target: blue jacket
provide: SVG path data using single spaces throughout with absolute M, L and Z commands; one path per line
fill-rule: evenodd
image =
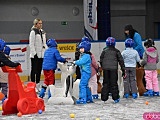
M 63 62 L 67 61 L 63 58 L 61 56 L 59 52 L 56 48 L 52 47 L 50 47 L 45 51 L 44 55 L 43 64 L 42 66 L 43 70 L 56 70 L 57 66 L 57 62 L 60 61 L 58 62 Z
M 134 41 L 133 49 L 135 49 L 138 53 L 141 59 L 143 58 L 144 49 L 142 45 L 142 39 L 139 33 L 135 32 L 133 39 Z
M 79 60 L 75 61 L 75 64 L 79 66 L 82 74 L 83 71 L 84 72 L 92 74 L 91 73 L 91 58 L 89 54 L 83 53 L 80 58 Z
M 137 62 L 140 62 L 140 58 L 137 51 L 132 48 L 127 48 L 121 53 L 124 60 L 125 67 L 136 67 Z

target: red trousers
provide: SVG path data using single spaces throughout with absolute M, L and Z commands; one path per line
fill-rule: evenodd
M 50 85 L 54 85 L 55 83 L 55 71 L 53 70 L 43 70 L 44 75 L 45 79 L 44 80 L 44 84 L 48 85 L 46 86 Z

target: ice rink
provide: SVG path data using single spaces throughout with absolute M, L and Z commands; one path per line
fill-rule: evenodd
M 15 114 L 4 116 L 0 115 L 0 120 L 144 120 L 143 118 L 143 114 L 146 112 L 159 112 L 159 113 L 156 113 L 159 115 L 159 119 L 152 119 L 155 120 L 160 120 L 160 103 L 160 97 L 140 97 L 135 100 L 131 98 L 127 99 L 121 97 L 121 99 L 119 103 L 115 104 L 111 98 L 107 101 L 105 103 L 99 99 L 91 103 L 83 105 L 56 105 L 48 104 L 47 101 L 47 94 L 44 99 L 45 101 L 45 111 L 41 114 L 34 114 L 24 115 L 20 117 L 19 117 Z M 74 114 L 75 116 L 74 118 L 70 118 L 70 114 Z M 58 85 L 60 81 L 56 81 L 57 86 Z M 146 101 L 148 101 L 148 105 L 147 106 Z

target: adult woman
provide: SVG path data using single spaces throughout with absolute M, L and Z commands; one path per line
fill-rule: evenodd
M 134 40 L 134 42 L 133 49 L 134 49 L 138 52 L 141 59 L 143 58 L 144 49 L 142 45 L 142 39 L 140 34 L 134 29 L 133 29 L 132 25 L 129 24 L 125 26 L 124 30 L 126 38 L 130 38 Z
M 36 86 L 37 90 L 39 90 L 40 84 L 39 85 L 41 73 L 42 68 L 42 64 L 44 55 L 44 52 L 47 47 L 46 42 L 46 34 L 42 29 L 42 20 L 37 18 L 33 21 L 33 28 L 32 26 L 31 31 L 29 37 L 29 44 L 30 50 L 31 66 L 31 80 L 32 82 L 36 82 Z

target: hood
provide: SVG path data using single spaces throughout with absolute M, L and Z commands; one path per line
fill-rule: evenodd
M 158 54 L 157 50 L 155 49 L 157 48 L 151 47 L 150 47 L 146 49 L 146 54 L 154 58 L 156 58 Z

